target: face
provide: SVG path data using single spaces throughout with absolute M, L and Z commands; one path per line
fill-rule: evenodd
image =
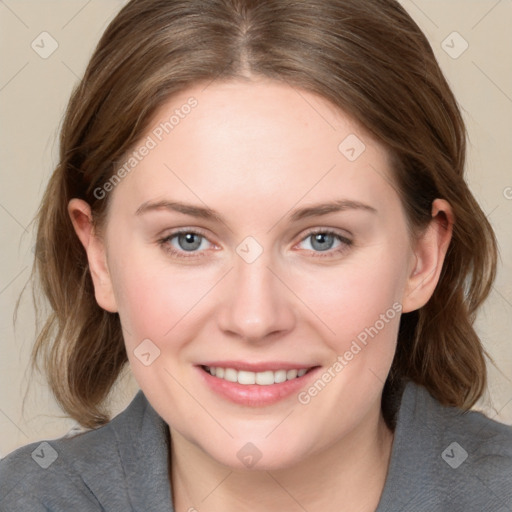
M 351 119 L 318 96 L 270 81 L 254 80 L 250 82 L 233 81 L 193 87 L 168 101 L 158 112 L 150 129 L 133 149 L 138 151 L 137 163 L 110 192 L 110 205 L 104 236 L 104 271 L 97 261 L 94 278 L 97 300 L 103 308 L 119 312 L 131 369 L 147 399 L 175 432 L 223 465 L 244 468 L 243 456 L 261 454 L 260 467 L 284 469 L 349 437 L 369 419 L 379 414 L 381 394 L 395 351 L 400 312 L 415 309 L 411 293 L 419 259 L 410 240 L 402 205 L 395 189 L 386 151 Z

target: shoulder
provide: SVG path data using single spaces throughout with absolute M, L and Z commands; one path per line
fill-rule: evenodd
M 94 511 L 104 510 L 101 501 L 102 486 L 107 482 L 122 485 L 122 466 L 118 449 L 119 435 L 126 423 L 136 418 L 141 406 L 141 400 L 136 397 L 130 406 L 109 423 L 97 429 L 85 432 L 72 437 L 68 437 L 31 443 L 12 452 L 0 461 L 0 512 L 24 510 L 24 512 L 73 510 Z
M 449 466 L 455 466 L 457 461 L 449 461 L 453 450 L 458 462 L 462 463 L 462 458 L 466 461 L 474 464 L 474 470 L 483 474 L 494 471 L 497 477 L 502 476 L 512 479 L 512 426 L 496 421 L 481 413 L 473 410 L 464 411 L 456 407 L 442 405 L 423 386 L 413 385 L 411 389 L 411 399 L 408 404 L 414 403 L 419 410 L 414 416 L 417 428 L 421 428 L 425 436 L 433 440 L 437 440 L 441 443 L 448 443 L 446 452 L 442 453 L 442 458 L 447 461 Z M 460 453 L 460 457 L 457 456 L 457 449 Z M 457 444 L 463 449 L 458 449 Z M 454 446 L 450 447 L 453 442 Z
M 23 503 L 23 510 L 54 510 L 61 503 L 69 500 L 80 505 L 82 510 L 99 510 L 97 502 L 82 479 L 76 461 L 85 457 L 90 460 L 98 459 L 100 449 L 111 460 L 109 452 L 109 439 L 113 435 L 108 425 L 96 430 L 90 431 L 71 438 L 62 438 L 31 443 L 16 450 L 0 461 L 0 508 L 1 512 L 14 510 Z
M 419 506 L 423 502 L 433 506 L 454 506 L 453 510 L 478 511 L 485 510 L 506 511 L 512 508 L 512 427 L 494 420 L 477 411 L 464 411 L 456 407 L 443 405 L 431 395 L 425 387 L 409 382 L 405 389 L 400 407 L 395 439 L 398 444 L 393 446 L 393 477 L 403 487 L 413 489 Z M 406 475 L 397 475 L 402 470 Z

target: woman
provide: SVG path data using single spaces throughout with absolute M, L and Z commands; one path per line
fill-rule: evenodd
M 491 288 L 496 269 L 496 242 L 489 224 L 464 181 L 465 131 L 458 107 L 423 34 L 395 0 L 251 1 L 234 0 L 192 1 L 134 0 L 127 4 L 106 30 L 69 105 L 62 130 L 60 162 L 49 183 L 39 213 L 36 271 L 54 312 L 36 342 L 33 361 L 43 360 L 55 396 L 69 415 L 91 430 L 78 436 L 29 445 L 13 452 L 0 465 L 0 510 L 95 510 L 185 511 L 278 510 L 339 511 L 508 510 L 512 505 L 512 428 L 469 410 L 486 386 L 484 351 L 471 323 Z M 110 422 L 102 404 L 127 362 L 141 389 L 128 408 Z

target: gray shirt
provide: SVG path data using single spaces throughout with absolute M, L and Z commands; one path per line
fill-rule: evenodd
M 167 427 L 140 390 L 129 406 L 105 426 L 73 437 L 33 443 L 16 450 L 0 461 L 0 512 L 101 512 L 127 511 L 148 512 L 174 512 L 168 476 L 168 448 Z M 464 413 L 456 408 L 442 406 L 424 387 L 408 382 L 403 393 L 398 413 L 391 459 L 385 486 L 376 512 L 431 512 L 435 511 L 464 512 L 512 512 L 512 428 L 473 411 Z

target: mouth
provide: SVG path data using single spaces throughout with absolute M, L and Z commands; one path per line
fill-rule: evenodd
M 300 368 L 271 370 L 266 370 L 257 372 L 245 370 L 239 370 L 230 367 L 212 366 L 201 365 L 201 369 L 212 376 L 233 383 L 237 383 L 243 385 L 253 385 L 268 386 L 281 383 L 303 377 L 307 373 L 317 367 Z
M 303 363 L 286 363 L 282 362 L 264 363 L 251 363 L 235 361 L 218 361 L 196 365 L 199 378 L 199 385 L 204 385 L 216 395 L 229 402 L 248 407 L 263 407 L 270 406 L 298 394 L 300 390 L 311 383 L 315 376 L 321 370 L 321 366 L 309 366 Z

